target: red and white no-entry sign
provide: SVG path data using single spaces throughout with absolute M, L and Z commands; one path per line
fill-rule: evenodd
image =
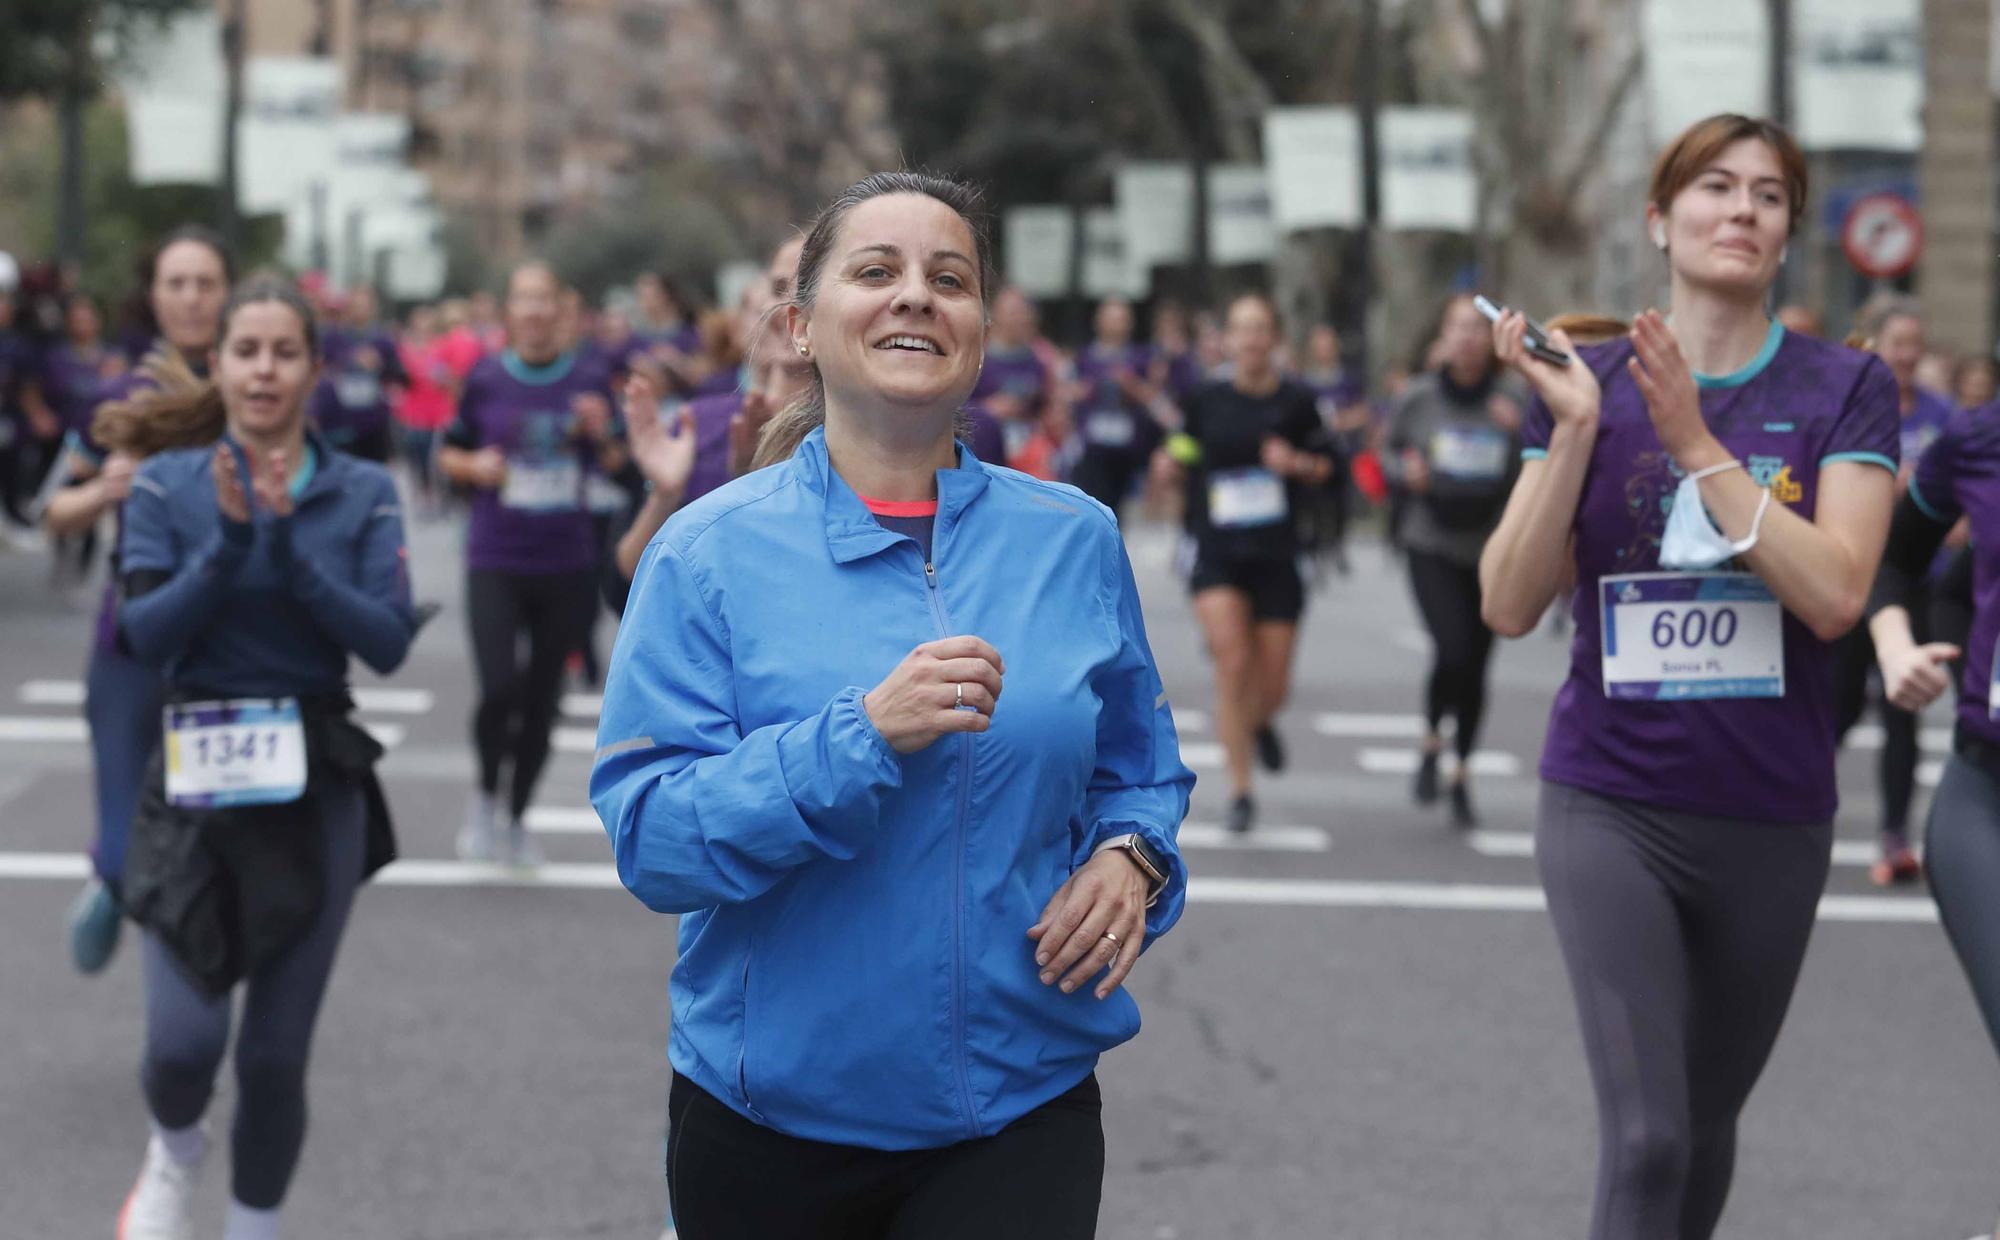
M 1922 246 L 1923 232 L 1921 218 L 1916 207 L 1902 196 L 1891 193 L 1875 193 L 1859 199 L 1849 211 L 1842 233 L 1842 249 L 1848 259 L 1863 275 L 1880 280 L 1894 279 L 1907 273 L 1914 267 Z

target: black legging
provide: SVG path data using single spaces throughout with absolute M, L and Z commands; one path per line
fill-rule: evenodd
M 511 765 L 510 813 L 517 819 L 524 814 L 550 749 L 550 738 L 556 720 L 565 661 L 580 645 L 595 615 L 598 599 L 596 570 L 527 574 L 475 569 L 469 572 L 465 599 L 481 695 L 472 722 L 478 754 L 480 789 L 491 796 L 499 793 L 502 765 Z M 528 665 L 521 666 L 518 643 L 524 631 L 528 640 Z
M 1998 756 L 1989 749 L 1984 763 L 1976 764 L 1957 754 L 1948 759 L 1931 807 L 1927 835 L 1926 868 L 1946 933 L 1971 983 L 1974 995 L 1996 1049 L 2000 1049 L 2000 905 L 1993 897 L 2000 888 L 2000 783 L 1990 769 Z
M 1410 580 L 1422 618 L 1434 642 L 1434 660 L 1427 687 L 1426 718 L 1429 733 L 1436 734 L 1447 712 L 1456 718 L 1455 748 L 1462 761 L 1472 754 L 1485 709 L 1486 677 L 1495 636 L 1481 616 L 1481 593 L 1476 566 L 1465 566 L 1439 555 L 1412 549 L 1408 554 Z
M 670 1088 L 667 1178 L 675 1224 L 684 1240 L 763 1240 L 774 1237 L 813 1237 L 817 1240 L 1002 1240 L 1088 1240 L 1096 1233 L 1105 1153 L 1099 1086 L 1094 1075 L 990 1136 L 934 1149 L 883 1151 L 798 1139 L 747 1120 L 677 1073 Z
M 1830 861 L 1832 824 L 1769 823 L 1676 812 L 1545 781 L 1542 789 L 1535 853 L 1575 999 L 1599 1110 L 1600 1155 L 1590 1240 L 1708 1240 L 1722 1212 L 1734 1168 L 1738 1117 L 1776 1042 L 1804 957 Z
M 1087 447 L 1072 469 L 1070 481 L 1087 495 L 1119 515 L 1123 503 L 1146 467 L 1147 457 L 1127 452 Z
M 306 1076 L 314 1028 L 365 863 L 367 799 L 357 786 L 329 778 L 316 794 L 322 844 L 322 903 L 318 919 L 305 937 L 247 978 L 235 1051 L 237 1095 L 232 1137 L 233 1193 L 244 1206 L 267 1210 L 280 1206 L 298 1163 L 307 1128 Z M 147 1014 L 141 1082 L 150 1113 L 163 1128 L 182 1129 L 195 1125 L 207 1111 L 229 1039 L 232 997 L 209 995 L 190 982 L 158 939 L 149 933 L 142 944 L 142 970 Z

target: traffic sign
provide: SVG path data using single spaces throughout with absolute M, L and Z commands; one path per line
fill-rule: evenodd
M 1877 280 L 1894 279 L 1907 273 L 1914 267 L 1922 245 L 1923 229 L 1919 211 L 1908 199 L 1894 193 L 1875 193 L 1857 200 L 1849 212 L 1842 230 L 1842 249 L 1851 264 L 1864 275 Z

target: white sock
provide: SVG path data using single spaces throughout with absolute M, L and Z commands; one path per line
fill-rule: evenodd
M 277 1240 L 279 1213 L 278 1209 L 262 1210 L 246 1206 L 232 1198 L 227 1218 L 224 1240 Z
M 199 1123 L 183 1129 L 169 1130 L 153 1120 L 151 1127 L 153 1136 L 158 1139 L 168 1156 L 181 1166 L 191 1166 L 200 1162 L 205 1154 L 206 1136 Z

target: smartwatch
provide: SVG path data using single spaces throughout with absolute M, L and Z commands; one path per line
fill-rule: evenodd
M 1148 878 L 1149 892 L 1147 907 L 1151 907 L 1164 889 L 1170 873 L 1170 866 L 1165 856 L 1137 832 L 1105 840 L 1097 846 L 1093 853 L 1115 848 L 1123 851 L 1129 860 Z

